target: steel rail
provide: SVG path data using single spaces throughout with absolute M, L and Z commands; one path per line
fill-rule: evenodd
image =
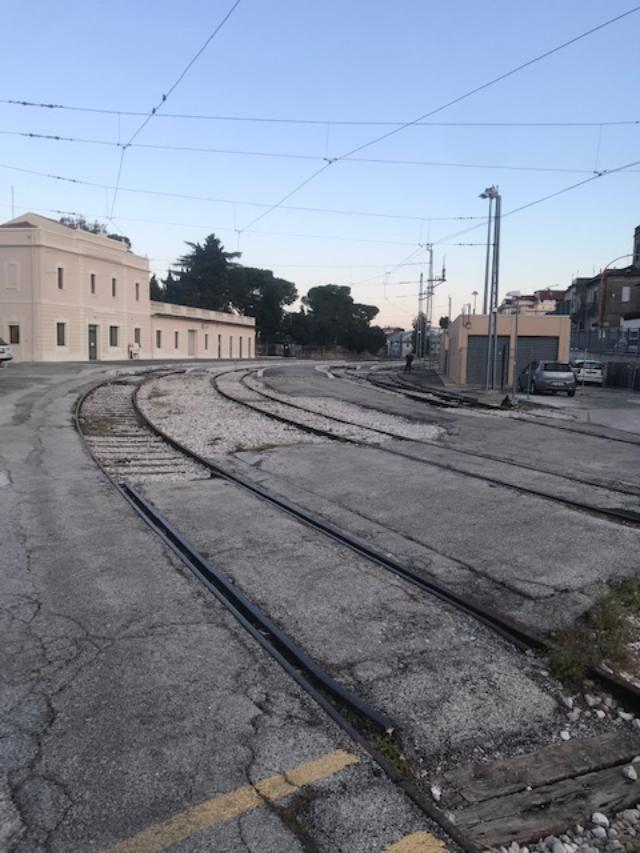
M 275 646 L 269 644 L 259 628 L 228 600 L 222 598 L 220 590 L 202 574 L 197 563 L 192 563 L 187 551 L 182 549 L 167 529 L 172 526 L 163 518 L 161 524 L 157 524 L 161 517 L 139 493 L 128 484 L 120 484 L 110 476 L 87 442 L 81 424 L 81 411 L 86 398 L 109 381 L 95 383 L 79 396 L 73 411 L 74 425 L 83 442 L 86 451 L 110 483 L 176 555 L 182 560 L 225 606 L 256 640 L 282 667 L 307 694 L 321 707 L 338 726 L 374 760 L 392 782 L 399 788 L 430 818 L 455 841 L 465 853 L 482 853 L 482 848 L 465 834 L 421 790 L 372 744 L 368 737 L 359 731 L 326 696 L 323 691 L 316 688 L 310 679 L 305 678 L 295 664 Z M 147 429 L 192 460 L 198 462 L 215 475 L 235 483 L 265 500 L 294 515 L 294 507 L 287 511 L 284 504 L 246 483 L 173 439 L 155 426 L 139 408 L 137 401 L 140 384 L 133 388 L 131 400 L 133 410 Z M 391 725 L 387 719 L 376 711 L 376 715 L 383 726 Z M 162 375 L 180 374 L 185 370 L 176 370 Z M 374 719 L 366 714 L 366 719 L 375 725 Z M 304 522 L 303 511 L 297 518 Z M 148 379 L 156 378 L 152 370 Z M 339 689 L 351 698 L 350 692 Z M 153 511 L 148 513 L 144 503 Z M 309 517 L 309 525 L 315 526 Z
M 500 406 L 484 403 L 466 395 L 449 392 L 430 387 L 428 390 L 410 389 L 399 382 L 392 382 L 386 384 L 368 376 L 367 381 L 374 385 L 378 385 L 429 405 L 447 406 L 451 402 L 456 402 L 490 411 L 504 411 Z M 603 433 L 580 429 L 562 424 L 550 423 L 528 416 L 524 413 L 518 413 L 514 421 L 533 424 L 544 428 L 567 432 L 598 439 L 640 446 L 640 438 L 607 435 Z M 435 403 L 427 398 L 428 395 L 440 398 L 442 402 Z
M 345 419 L 337 419 L 324 413 L 314 411 L 295 403 L 282 401 L 262 390 L 257 393 L 282 404 L 316 415 L 389 436 L 398 440 L 411 442 L 429 447 L 433 447 L 445 452 L 493 461 L 511 467 L 544 474 L 571 482 L 633 497 L 640 497 L 640 490 L 629 489 L 584 478 L 564 473 L 559 473 L 525 463 L 507 459 L 494 455 L 440 444 L 435 441 L 413 438 L 361 424 Z M 370 379 L 372 385 L 408 398 L 426 402 L 423 397 L 409 393 L 405 395 L 391 386 L 377 383 Z M 447 404 L 435 402 L 436 406 L 448 408 Z M 382 411 L 373 406 L 366 406 L 377 412 Z
M 333 525 L 320 519 L 301 507 L 274 495 L 262 487 L 202 456 L 176 440 L 154 424 L 141 410 L 137 401 L 140 386 L 133 391 L 132 402 L 139 417 L 149 429 L 172 446 L 209 469 L 218 476 L 240 486 L 271 505 L 275 506 L 314 529 L 346 546 L 358 554 L 377 564 L 430 595 L 450 605 L 486 626 L 522 651 L 532 650 L 547 653 L 552 649 L 552 641 L 529 627 L 475 600 L 470 596 L 461 596 L 434 581 L 425 579 L 390 557 Z M 623 678 L 599 666 L 589 670 L 592 677 L 600 682 L 607 691 L 640 714 L 640 688 Z
M 147 523 L 171 548 L 178 557 L 232 614 L 265 650 L 280 663 L 295 680 L 306 689 L 309 681 L 314 682 L 354 712 L 365 719 L 381 732 L 392 733 L 395 727 L 390 719 L 370 706 L 339 683 L 317 665 L 315 661 L 289 638 L 270 618 L 201 554 L 138 490 L 128 483 L 122 481 L 119 485 L 124 495 Z
M 591 515 L 597 518 L 605 518 L 609 521 L 626 526 L 640 527 L 640 513 L 628 510 L 596 506 L 526 486 L 513 484 L 490 475 L 467 471 L 447 463 L 428 460 L 415 454 L 395 448 L 376 446 L 376 450 L 401 458 L 502 487 L 520 493 L 559 504 L 573 511 Z M 359 447 L 371 449 L 372 445 L 360 440 L 336 434 L 318 427 L 313 427 L 276 413 L 267 411 L 248 401 L 237 398 L 220 388 L 219 384 L 213 378 L 212 383 L 215 389 L 222 397 L 259 413 L 269 418 L 313 434 Z M 303 410 L 313 415 L 344 424 L 353 423 L 327 415 Z M 352 424 L 366 431 L 381 432 L 376 429 L 357 424 Z M 291 404 L 278 401 L 279 405 L 287 407 Z M 394 438 L 399 437 L 391 433 L 385 433 Z M 294 405 L 292 408 L 301 408 Z

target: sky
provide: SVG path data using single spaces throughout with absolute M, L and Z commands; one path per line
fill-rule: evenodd
M 534 4 L 504 0 L 434 2 L 430 0 L 270 0 L 243 0 L 125 152 L 118 180 L 122 148 L 167 93 L 233 5 L 234 0 L 201 0 L 56 4 L 35 0 L 3 8 L 0 101 L 21 100 L 111 111 L 105 113 L 0 104 L 0 220 L 12 217 L 12 187 L 16 216 L 29 210 L 53 217 L 72 211 L 129 236 L 136 252 L 149 256 L 151 269 L 162 276 L 190 242 L 215 232 L 228 251 L 241 251 L 243 264 L 266 268 L 295 283 L 301 296 L 312 286 L 330 283 L 351 286 L 355 300 L 379 306 L 377 322 L 409 328 L 417 309 L 418 277 L 427 273 L 425 244 L 432 242 L 438 271 L 446 257 L 447 281 L 435 290 L 434 320 L 447 312 L 450 297 L 454 316 L 483 289 L 487 202 L 478 196 L 488 185 L 498 185 L 503 199 L 500 293 L 568 286 L 575 275 L 592 275 L 616 257 L 631 252 L 633 231 L 640 222 L 640 167 L 604 176 L 523 211 L 509 212 L 605 171 L 640 159 L 640 115 L 638 61 L 640 10 L 432 116 L 431 124 L 407 127 L 344 160 L 343 155 L 395 128 L 374 122 L 409 122 L 632 7 L 632 0 L 540 0 Z M 91 141 L 60 141 L 15 135 L 44 134 Z M 278 203 L 323 166 L 327 167 L 282 203 Z

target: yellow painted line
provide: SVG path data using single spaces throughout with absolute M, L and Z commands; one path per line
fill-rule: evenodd
M 263 805 L 268 801 L 275 801 L 295 792 L 301 787 L 332 775 L 348 766 L 359 762 L 359 757 L 342 750 L 331 753 L 301 764 L 284 773 L 263 779 L 254 785 L 247 785 L 225 794 L 219 795 L 181 812 L 163 822 L 151 826 L 134 836 L 110 848 L 110 853 L 156 853 L 202 830 L 230 820 Z
M 399 841 L 385 848 L 383 853 L 439 853 L 446 850 L 445 843 L 426 832 L 420 831 L 406 836 Z

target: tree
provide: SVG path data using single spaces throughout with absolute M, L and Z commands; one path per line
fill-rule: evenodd
M 229 269 L 229 290 L 234 307 L 242 313 L 255 317 L 257 330 L 263 343 L 269 344 L 279 342 L 283 336 L 284 305 L 291 305 L 297 299 L 297 289 L 292 282 L 274 277 L 273 271 L 237 265 Z
M 90 233 L 106 236 L 110 239 L 117 240 L 125 244 L 130 252 L 132 245 L 131 240 L 127 236 L 114 233 L 107 233 L 107 227 L 97 221 L 89 223 L 83 215 L 63 215 L 58 221 L 65 226 L 86 231 Z
M 149 281 L 150 295 L 150 299 L 156 301 L 164 301 L 166 297 L 166 289 L 162 286 L 160 284 L 155 274 L 152 274 Z
M 330 284 L 311 288 L 302 300 L 303 307 L 297 315 L 289 315 L 287 329 L 295 342 L 323 346 L 341 346 L 359 353 L 366 351 L 374 354 L 385 345 L 386 337 L 381 329 L 370 325 L 372 319 L 378 314 L 379 310 L 376 306 L 354 303 L 349 287 Z
M 132 242 L 127 236 L 114 233 L 108 233 L 106 236 L 110 239 L 122 242 L 126 245 L 128 250 L 131 251 L 132 247 Z
M 167 295 L 171 301 L 191 306 L 221 311 L 231 311 L 235 307 L 230 288 L 229 271 L 235 264 L 235 259 L 240 257 L 240 253 L 224 251 L 221 241 L 213 234 L 207 236 L 203 244 L 188 242 L 191 251 L 179 258 L 176 265 L 179 269 L 176 274 L 177 278 L 167 285 Z

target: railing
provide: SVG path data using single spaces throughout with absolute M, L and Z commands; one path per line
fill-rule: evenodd
M 609 332 L 603 336 L 596 330 L 572 331 L 570 346 L 572 353 L 585 353 L 589 356 L 607 354 L 624 356 L 625 358 L 636 359 L 640 356 L 640 329 L 628 329 Z

